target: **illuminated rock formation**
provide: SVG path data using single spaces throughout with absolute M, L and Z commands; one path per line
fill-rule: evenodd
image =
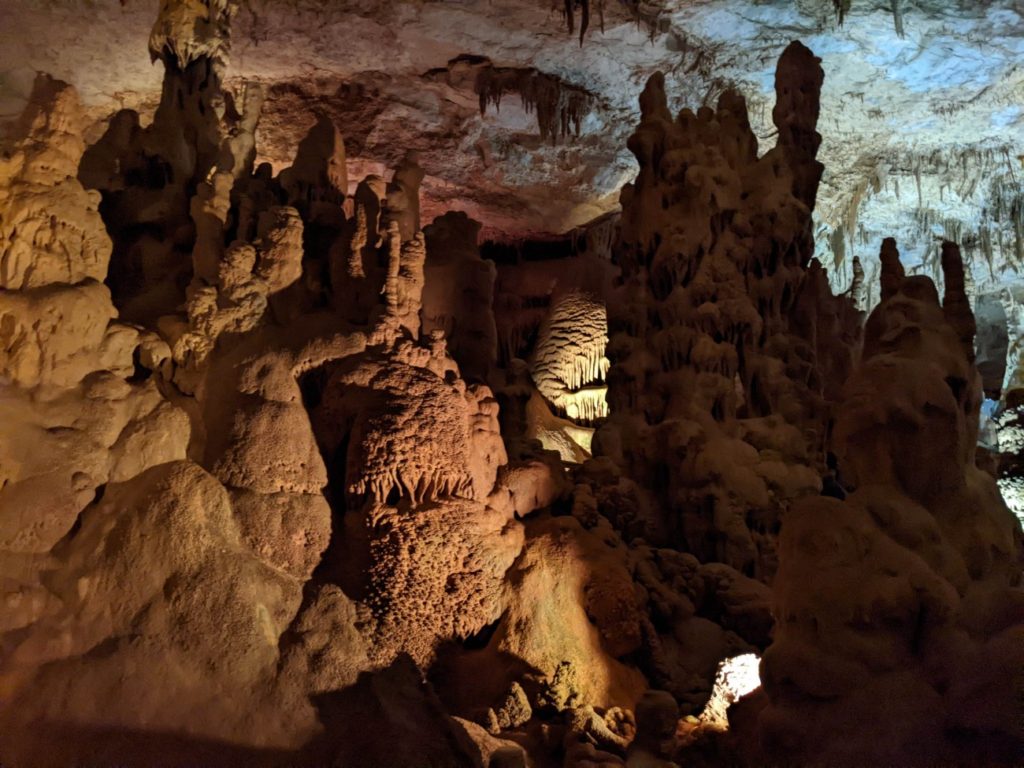
M 216 480 L 190 461 L 162 464 L 108 490 L 103 500 L 83 513 L 80 531 L 53 551 L 53 573 L 47 591 L 54 597 L 3 661 L 3 682 L 11 693 L 3 712 L 7 734 L 22 734 L 30 721 L 46 727 L 58 722 L 84 728 L 145 729 L 157 721 L 165 729 L 226 739 L 232 731 L 262 744 L 281 742 L 281 729 L 274 725 L 244 726 L 245 716 L 232 699 L 240 695 L 253 706 L 272 677 L 277 654 L 276 639 L 291 619 L 280 600 L 286 580 L 254 558 L 239 539 L 228 496 Z M 41 752 L 18 753 L 25 765 L 47 762 L 45 744 L 35 744 Z M 30 739 L 4 740 L 7 751 L 33 743 Z M 81 739 L 79 750 L 92 749 L 91 740 Z M 156 686 L 167 695 L 152 696 Z M 53 643 L 63 633 L 65 641 Z
M 102 493 L 106 483 L 123 481 L 156 464 L 183 458 L 190 433 L 186 415 L 166 403 L 153 382 L 128 382 L 135 372 L 133 356 L 141 342 L 139 329 L 119 323 L 107 287 L 98 281 L 106 270 L 111 245 L 96 210 L 97 194 L 85 191 L 73 176 L 85 147 L 79 136 L 82 118 L 76 93 L 69 85 L 41 76 L 36 80 L 33 96 L 3 161 L 0 198 L 0 261 L 4 266 L 4 290 L 0 292 L 0 373 L 5 428 L 0 443 L 0 550 L 44 554 L 72 529 L 81 511 Z
M 4 293 L 5 369 L 3 456 L 3 571 L 7 602 L 17 608 L 5 620 L 5 629 L 15 628 L 0 673 L 6 693 L 2 716 L 7 734 L 26 734 L 29 721 L 44 729 L 56 721 L 83 727 L 141 728 L 157 720 L 168 729 L 222 736 L 240 726 L 229 695 L 210 697 L 210 691 L 246 690 L 254 700 L 271 677 L 277 650 L 271 640 L 289 621 L 283 579 L 261 563 L 242 545 L 225 488 L 185 456 L 190 439 L 190 418 L 164 398 L 159 377 L 171 350 L 150 332 L 118 324 L 108 290 L 91 271 L 105 269 L 110 245 L 95 212 L 95 193 L 85 193 L 73 176 L 84 147 L 74 137 L 78 122 L 75 92 L 66 85 L 40 78 L 35 105 L 26 116 L 29 131 L 10 155 L 15 164 L 30 169 L 33 156 L 67 157 L 63 166 L 47 161 L 59 185 L 34 190 L 38 207 L 54 224 L 66 218 L 69 236 L 59 240 L 67 270 L 51 274 L 47 284 Z M 25 764 L 83 757 L 83 753 L 44 757 L 35 751 L 47 738 L 6 742 L 3 747 Z M 24 274 L 42 279 L 49 269 L 48 241 L 35 237 L 38 271 L 29 266 Z M 265 742 L 281 738 L 281 729 L 265 730 Z M 91 232 L 72 235 L 81 222 L 91 222 Z M 146 701 L 156 685 L 168 695 Z M 32 327 L 34 336 L 17 330 Z
M 386 229 L 390 229 L 390 222 L 397 223 L 402 243 L 412 239 L 420 230 L 419 188 L 424 176 L 424 172 L 417 162 L 416 153 L 408 153 L 395 170 L 392 179 L 387 186 L 383 212 L 382 214 Z
M 598 302 L 580 294 L 569 294 L 556 300 L 540 331 L 533 355 L 531 375 L 538 390 L 558 411 L 575 420 L 593 422 L 608 415 L 603 382 L 609 366 L 604 354 L 607 343 L 607 328 L 605 308 Z
M 111 245 L 97 209 L 99 197 L 95 192 L 88 192 L 73 178 L 86 147 L 81 135 L 84 117 L 73 88 L 45 77 L 37 78 L 30 104 L 22 116 L 13 148 L 0 165 L 1 199 L 3 228 L 0 232 L 0 286 L 9 291 L 24 290 L 57 283 L 72 285 L 87 279 L 98 281 L 105 277 Z M 57 207 L 62 214 L 59 219 L 50 212 Z
M 502 405 L 502 432 L 513 456 L 538 446 L 558 452 L 564 461 L 578 463 L 589 458 L 594 429 L 608 413 L 604 380 L 608 365 L 604 353 L 607 337 L 605 301 L 617 270 L 610 261 L 609 247 L 617 232 L 617 217 L 606 217 L 557 243 L 538 243 L 543 259 L 499 263 L 492 307 L 498 340 L 498 366 L 492 381 Z M 563 256 L 556 256 L 562 248 L 568 252 Z
M 74 179 L 82 151 L 74 91 L 43 78 L 10 157 L 4 189 L 13 227 L 5 232 L 4 354 L 0 366 L 13 388 L 5 397 L 4 471 L 0 531 L 5 592 L 18 607 L 2 624 L 11 641 L 0 676 L 16 708 L 3 707 L 4 733 L 26 735 L 0 745 L 20 762 L 51 759 L 54 749 L 29 737 L 28 722 L 72 722 L 83 729 L 79 746 L 103 760 L 110 743 L 102 728 L 144 730 L 148 721 L 185 735 L 293 748 L 309 742 L 317 721 L 307 697 L 355 683 L 359 674 L 410 656 L 426 664 L 439 643 L 474 634 L 502 614 L 504 575 L 522 549 L 522 529 L 512 516 L 531 511 L 544 491 L 522 485 L 529 472 L 498 473 L 506 461 L 494 401 L 485 385 L 465 385 L 437 327 L 418 342 L 426 251 L 418 220 L 418 171 L 406 162 L 372 215 L 358 192 L 355 240 L 371 264 L 363 325 L 354 329 L 328 309 L 333 287 L 322 279 L 335 239 L 346 237 L 344 156 L 337 130 L 316 126 L 290 169 L 274 179 L 252 168 L 252 138 L 261 99 L 246 99 L 246 115 L 192 124 L 223 96 L 216 77 L 226 54 L 226 20 L 210 33 L 203 8 L 165 4 L 155 31 L 170 93 L 194 83 L 185 100 L 166 98 L 152 127 L 140 130 L 132 115 L 121 115 L 82 163 L 82 177 L 104 188 L 107 226 L 132 240 L 140 216 L 154 215 L 147 236 L 173 226 L 176 239 L 153 238 L 165 255 L 191 249 L 191 282 L 160 283 L 161 296 L 150 296 L 154 272 L 121 297 L 145 315 L 163 309 L 151 332 L 120 324 L 103 279 L 110 245 L 96 210 L 97 196 Z M 349 486 L 335 488 L 330 448 L 309 416 L 324 413 L 329 436 L 344 428 L 345 408 L 357 415 Z M 369 563 L 350 598 L 332 582 L 339 550 L 364 555 Z M 143 156 L 169 173 L 159 184 L 137 188 L 124 171 Z M 251 717 L 258 700 L 289 711 L 269 725 Z M 350 637 L 324 654 L 321 634 L 334 626 Z M 68 237 L 33 234 L 32 223 L 45 217 Z M 387 477 L 410 492 L 400 509 L 391 505 Z M 393 454 L 401 430 L 411 441 L 405 462 Z M 169 695 L 141 701 L 160 675 Z M 306 385 L 327 369 L 337 372 L 319 388 Z M 99 664 L 89 654 L 95 646 L 108 648 Z M 115 709 L 99 703 L 109 695 L 119 700 Z M 366 396 L 339 396 L 361 386 Z
M 680 537 L 700 559 L 726 562 L 747 573 L 768 577 L 773 570 L 772 537 L 788 501 L 818 490 L 824 464 L 825 396 L 844 378 L 841 347 L 828 367 L 819 360 L 813 333 L 831 312 L 834 332 L 817 347 L 851 342 L 856 336 L 856 313 L 842 302 L 832 307 L 827 285 L 808 268 L 812 253 L 810 214 L 821 166 L 814 158 L 820 138 L 815 130 L 822 73 L 811 52 L 794 42 L 780 60 L 776 76 L 778 144 L 759 160 L 743 99 L 729 90 L 719 98 L 718 110 L 684 111 L 674 120 L 668 111 L 662 77 L 652 77 L 641 96 L 642 121 L 629 143 L 642 168 L 636 182 L 623 190 L 622 238 L 614 256 L 622 269 L 621 284 L 609 302 L 608 396 L 611 418 L 598 434 L 599 452 L 609 456 L 658 500 L 659 516 L 648 521 L 644 536 L 665 542 Z

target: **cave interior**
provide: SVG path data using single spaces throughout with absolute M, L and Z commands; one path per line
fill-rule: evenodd
M 1015 766 L 1024 751 L 1024 5 L 1006 0 L 3 0 L 0 20 L 0 766 L 335 766 L 339 768 L 575 768 Z

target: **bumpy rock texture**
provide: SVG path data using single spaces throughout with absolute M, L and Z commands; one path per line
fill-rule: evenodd
M 882 302 L 867 321 L 861 362 L 845 385 L 836 416 L 835 440 L 842 480 L 853 492 L 842 501 L 822 497 L 803 501 L 786 518 L 780 541 L 780 568 L 774 592 L 775 638 L 762 663 L 769 704 L 761 720 L 770 749 L 781 759 L 819 760 L 834 765 L 862 765 L 865 761 L 904 764 L 1010 764 L 1020 745 L 1019 703 L 1024 690 L 1020 670 L 1024 659 L 1020 527 L 1001 499 L 993 478 L 975 466 L 976 418 L 981 397 L 980 377 L 973 363 L 973 319 L 964 299 L 959 251 L 947 242 L 942 250 L 947 289 L 941 303 L 932 281 L 924 276 L 903 277 L 897 254 L 883 266 Z
M 773 534 L 790 500 L 819 490 L 827 425 L 827 403 L 845 376 L 857 330 L 857 313 L 847 302 L 834 300 L 823 287 L 820 266 L 811 266 L 810 216 L 822 167 L 814 158 L 821 137 L 815 132 L 822 72 L 811 52 L 794 42 L 779 61 L 775 118 L 779 133 L 777 145 L 759 158 L 742 96 L 727 90 L 716 110 L 684 111 L 675 120 L 668 111 L 662 77 L 651 78 L 641 97 L 643 119 L 629 143 L 642 168 L 636 182 L 623 190 L 622 234 L 615 253 L 623 274 L 609 302 L 609 422 L 598 434 L 599 452 L 609 456 L 651 497 L 643 506 L 653 512 L 640 534 L 653 541 L 683 541 L 699 558 L 724 562 L 748 574 L 769 578 L 774 569 Z
M 975 458 L 983 391 L 995 395 L 1018 365 L 994 307 L 972 311 L 971 272 L 952 241 L 940 247 L 944 300 L 927 276 L 907 274 L 892 239 L 860 267 L 850 295 L 834 297 L 811 225 L 823 168 L 817 157 L 823 68 L 804 44 L 788 45 L 775 70 L 774 145 L 762 154 L 747 103 L 736 90 L 716 89 L 717 107 L 672 112 L 664 75 L 653 75 L 639 96 L 640 118 L 628 145 L 641 171 L 621 192 L 621 212 L 602 216 L 562 240 L 480 247 L 481 224 L 462 211 L 438 213 L 438 157 L 479 156 L 493 168 L 493 147 L 393 131 L 384 166 L 364 163 L 374 122 L 403 123 L 416 109 L 359 88 L 344 93 L 345 115 L 329 109 L 284 131 L 280 104 L 316 102 L 302 87 L 238 79 L 238 29 L 271 34 L 280 6 L 224 0 L 163 0 L 148 42 L 164 81 L 152 120 L 124 108 L 93 131 L 74 87 L 40 74 L 0 152 L 0 764 L 18 765 L 607 766 L 1008 763 L 1019 753 L 1024 536 L 1000 495 L 1020 486 L 1019 395 L 1008 394 Z M 541 166 L 587 154 L 587 127 L 603 106 L 598 93 L 531 68 L 445 52 L 446 67 L 424 68 L 422 99 L 467 90 L 471 114 L 516 90 L 543 137 L 530 151 Z M 585 45 L 601 40 L 593 13 L 613 34 L 622 12 L 600 2 L 564 4 Z M 394 2 L 345 5 L 346 16 L 374 26 L 384 8 L 397 27 L 441 10 Z M 730 658 L 748 675 L 760 653 L 764 686 L 748 696 L 720 689 L 733 683 Z M 631 15 L 660 35 L 656 3 L 625 3 Z M 259 164 L 261 135 L 290 159 Z

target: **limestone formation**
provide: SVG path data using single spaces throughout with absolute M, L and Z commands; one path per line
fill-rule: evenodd
M 299 145 L 293 165 L 280 174 L 279 181 L 290 205 L 297 207 L 305 216 L 306 220 L 318 222 L 335 222 L 338 218 L 338 207 L 348 193 L 348 188 L 344 141 L 337 128 L 327 117 L 321 116 Z
M 587 49 L 557 59 L 522 26 L 547 10 L 511 0 L 484 30 L 471 26 L 486 4 L 161 0 L 148 45 L 164 81 L 148 107 L 131 91 L 113 114 L 100 114 L 104 97 L 39 74 L 0 144 L 0 765 L 67 765 L 666 768 L 688 765 L 1012 765 L 1020 753 L 1024 532 L 1008 506 L 1024 507 L 1019 309 L 1012 291 L 983 293 L 969 253 L 1012 250 L 964 236 L 930 244 L 924 263 L 902 259 L 891 237 L 877 259 L 858 252 L 857 204 L 838 230 L 818 191 L 837 198 L 817 154 L 830 121 L 822 79 L 839 55 L 819 28 L 830 66 L 793 41 L 778 60 L 770 133 L 764 97 L 742 98 L 713 49 L 680 28 L 716 5 L 580 2 L 556 4 Z M 629 145 L 640 173 L 609 199 L 633 170 L 620 160 L 637 79 L 668 32 L 675 71 L 648 78 Z M 1012 179 L 994 171 L 990 232 L 1022 218 Z M 895 167 L 866 154 L 872 181 L 854 184 L 851 197 L 883 196 Z M 337 54 L 336 36 L 351 42 L 340 60 L 283 84 L 280 71 Z M 124 21 L 127 41 L 141 9 L 95 0 L 89 12 Z M 507 36 L 491 59 L 467 52 L 438 69 L 435 57 L 493 42 Z M 0 66 L 0 123 L 18 78 Z M 296 24 L 317 38 L 296 58 Z M 481 116 L 515 90 L 522 104 Z M 939 230 L 918 192 L 920 226 Z M 565 215 L 565 198 L 583 200 L 587 214 Z M 363 67 L 340 86 L 331 67 Z M 847 25 L 869 14 L 843 5 Z M 716 104 L 672 113 L 668 104 Z M 87 81 L 94 63 L 72 60 Z M 516 239 L 496 242 L 514 221 Z
M 142 728 L 151 720 L 188 735 L 298 748 L 310 739 L 316 717 L 306 697 L 356 682 L 359 673 L 409 654 L 426 664 L 438 643 L 473 634 L 501 614 L 501 581 L 522 547 L 521 528 L 511 515 L 532 511 L 526 494 L 513 501 L 518 475 L 497 486 L 498 470 L 506 461 L 493 400 L 483 384 L 465 385 L 438 328 L 418 342 L 426 250 L 418 219 L 417 174 L 411 162 L 398 168 L 388 202 L 372 218 L 376 285 L 360 332 L 327 310 L 328 297 L 309 272 L 346 227 L 344 155 L 335 129 L 315 128 L 290 170 L 273 179 L 253 169 L 251 140 L 260 99 L 249 99 L 238 131 L 207 120 L 207 133 L 180 130 L 223 96 L 217 77 L 226 57 L 226 16 L 207 20 L 204 8 L 165 4 L 154 35 L 172 93 L 194 78 L 197 67 L 211 74 L 187 100 L 165 102 L 148 130 L 122 114 L 82 163 L 82 177 L 110 194 L 106 227 L 128 233 L 146 195 L 163 195 L 153 226 L 194 226 L 194 238 L 178 240 L 171 248 L 191 247 L 191 283 L 162 286 L 171 309 L 146 330 L 120 324 L 103 279 L 110 247 L 94 194 L 74 178 L 85 148 L 77 134 L 74 90 L 42 78 L 10 154 L 11 177 L 3 186 L 12 207 L 4 302 L 5 421 L 2 535 L 5 593 L 16 608 L 4 627 L 20 631 L 0 672 L 15 702 L 31 695 L 34 705 L 3 711 L 8 733 L 22 733 L 36 718 L 75 719 L 84 727 Z M 309 414 L 324 413 L 329 436 L 344 427 L 335 388 L 348 392 L 358 379 L 370 394 L 344 403 L 358 419 L 349 492 L 331 493 L 334 469 L 325 433 L 315 433 Z M 329 581 L 345 548 L 371 557 L 355 604 Z M 242 725 L 234 697 L 280 702 L 294 713 L 271 726 Z M 121 174 L 144 151 L 178 180 L 137 191 Z M 337 662 L 327 664 L 319 634 L 334 623 L 352 636 Z M 407 465 L 393 459 L 397 426 L 411 437 L 433 437 L 434 443 L 411 448 Z M 410 485 L 412 510 L 388 508 L 387 476 Z M 26 739 L 3 747 L 31 762 L 46 753 L 45 743 Z M 145 704 L 139 697 L 152 687 L 150 675 L 165 675 L 168 696 Z M 391 515 L 391 531 L 360 538 L 359 520 L 380 524 Z M 103 684 L 110 670 L 125 666 L 149 671 Z M 331 535 L 347 507 L 352 543 Z M 318 389 L 305 386 L 329 365 L 340 372 Z M 55 237 L 35 235 L 29 223 L 45 215 Z M 110 646 L 102 664 L 92 664 L 86 651 L 98 643 Z M 99 732 L 81 746 L 103 754 L 108 742 Z M 161 654 L 183 672 L 171 674 L 151 660 Z M 48 637 L 68 631 L 78 644 L 52 644 Z M 138 582 L 125 575 L 132 561 L 147 572 Z M 106 694 L 118 697 L 115 711 L 99 704 Z M 210 671 L 198 676 L 184 672 L 190 662 Z M 204 155 L 210 176 L 195 181 Z M 60 687 L 67 674 L 79 681 L 73 689 Z M 207 152 L 216 133 L 220 154 Z M 40 584 L 45 570 L 61 574 Z M 207 693 L 218 703 L 199 705 Z
M 540 330 L 533 357 L 531 375 L 538 390 L 554 407 L 572 419 L 593 422 L 609 415 L 605 396 L 606 389 L 602 384 L 607 373 L 608 361 L 603 354 L 607 343 L 607 327 L 604 307 L 599 303 L 583 295 L 569 294 L 555 301 L 548 317 Z
M 190 430 L 186 416 L 163 399 L 154 383 L 125 381 L 136 377 L 133 356 L 141 341 L 139 329 L 118 323 L 107 287 L 97 280 L 105 275 L 111 244 L 96 209 L 97 194 L 85 191 L 73 175 L 85 148 L 80 138 L 82 114 L 74 88 L 41 75 L 36 81 L 32 99 L 8 147 L 2 197 L 4 288 L 0 293 L 0 376 L 4 429 L 0 450 L 0 549 L 7 552 L 46 553 L 75 526 L 81 512 L 99 496 L 108 482 L 122 482 L 157 464 L 184 458 Z M 30 583 L 13 586 L 12 596 L 32 592 Z
M 479 98 L 481 115 L 492 104 L 499 110 L 504 93 L 517 91 L 526 112 L 535 112 L 541 138 L 553 142 L 573 135 L 580 136 L 583 119 L 593 108 L 594 96 L 583 88 L 567 83 L 552 75 L 530 68 L 510 68 L 494 67 L 488 62 L 478 67 L 473 87 Z M 450 69 L 458 61 L 449 63 Z
M 497 360 L 497 330 L 493 311 L 481 311 L 480 307 L 492 307 L 494 302 L 494 285 L 497 271 L 493 263 L 480 257 L 478 244 L 480 224 L 462 213 L 449 212 L 424 228 L 427 256 L 422 301 L 422 326 L 425 334 L 440 329 L 447 340 L 449 352 L 459 365 L 462 375 L 468 379 L 488 380 L 488 374 Z
M 761 664 L 770 704 L 760 719 L 772 755 L 848 766 L 876 760 L 911 765 L 974 762 L 1005 765 L 1020 737 L 1011 702 L 1021 697 L 1021 616 L 1010 606 L 1022 604 L 1020 528 L 998 494 L 994 480 L 974 465 L 981 380 L 962 341 L 974 322 L 959 290 L 960 256 L 954 244 L 944 244 L 947 293 L 943 303 L 929 277 L 900 277 L 895 244 L 886 243 L 890 267 L 886 297 L 868 319 L 862 361 L 846 384 L 837 416 L 835 439 L 841 479 L 852 492 L 845 500 L 807 499 L 792 509 L 783 526 L 774 602 L 776 635 Z
M 813 279 L 810 215 L 821 167 L 814 158 L 820 138 L 815 130 L 822 73 L 815 57 L 797 42 L 781 57 L 776 75 L 778 144 L 760 159 L 742 96 L 728 90 L 720 97 L 717 110 L 684 111 L 674 120 L 667 108 L 663 77 L 652 77 L 641 96 L 642 121 L 629 143 L 642 168 L 636 182 L 623 190 L 622 234 L 615 256 L 623 271 L 620 283 L 609 303 L 608 403 L 612 416 L 596 437 L 599 452 L 611 457 L 657 499 L 661 518 L 649 521 L 644 537 L 680 537 L 699 558 L 725 562 L 749 574 L 769 578 L 773 570 L 773 533 L 789 501 L 817 491 L 823 467 L 828 398 L 845 376 L 841 347 L 834 361 L 819 360 L 813 333 L 826 321 L 836 326 L 829 340 L 833 346 L 857 335 L 854 310 L 824 301 L 828 287 Z
M 80 133 L 84 123 L 84 116 L 74 89 L 42 75 L 36 80 L 29 106 L 22 115 L 12 147 L 0 166 L 0 222 L 0 286 L 7 291 L 27 290 L 57 283 L 73 285 L 84 280 L 102 281 L 106 274 L 111 245 L 98 211 L 99 195 L 87 190 L 74 178 L 86 147 Z M 61 211 L 61 217 L 52 215 L 55 208 Z
M 424 176 L 424 172 L 417 162 L 418 158 L 415 153 L 409 153 L 396 168 L 386 190 L 386 197 L 382 214 L 386 229 L 390 229 L 390 222 L 397 223 L 402 243 L 413 238 L 420 230 L 419 188 Z

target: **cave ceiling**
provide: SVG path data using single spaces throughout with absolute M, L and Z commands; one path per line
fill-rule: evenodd
M 722 89 L 734 85 L 746 96 L 762 152 L 772 146 L 773 65 L 786 44 L 799 38 L 821 58 L 826 77 L 822 96 L 821 157 L 826 169 L 816 211 L 818 251 L 840 287 L 850 278 L 850 254 L 874 254 L 883 235 L 897 236 L 910 269 L 935 267 L 942 235 L 962 240 L 978 287 L 1012 284 L 1020 260 L 1021 180 L 1024 168 L 1024 4 L 1014 1 L 852 0 L 841 16 L 832 0 L 672 0 L 595 3 L 590 26 L 580 44 L 580 7 L 571 33 L 560 4 L 542 0 L 243 0 L 233 26 L 228 83 L 258 80 L 269 94 L 258 136 L 259 157 L 279 169 L 289 164 L 299 140 L 322 112 L 332 118 L 345 136 L 351 180 L 395 166 L 408 150 L 416 150 L 427 175 L 422 187 L 425 217 L 460 208 L 484 223 L 483 237 L 507 241 L 563 233 L 618 207 L 618 191 L 637 171 L 625 142 L 638 116 L 637 96 L 651 73 L 664 70 L 674 110 L 714 103 Z M 5 0 L 0 18 L 0 120 L 18 114 L 37 69 L 74 83 L 99 122 L 119 107 L 151 112 L 158 98 L 162 67 L 145 65 L 154 0 Z M 537 118 L 513 91 L 481 114 L 473 73 L 483 56 L 496 68 L 531 68 L 588 97 L 577 136 L 541 138 Z M 460 57 L 475 64 L 451 67 L 449 62 Z

